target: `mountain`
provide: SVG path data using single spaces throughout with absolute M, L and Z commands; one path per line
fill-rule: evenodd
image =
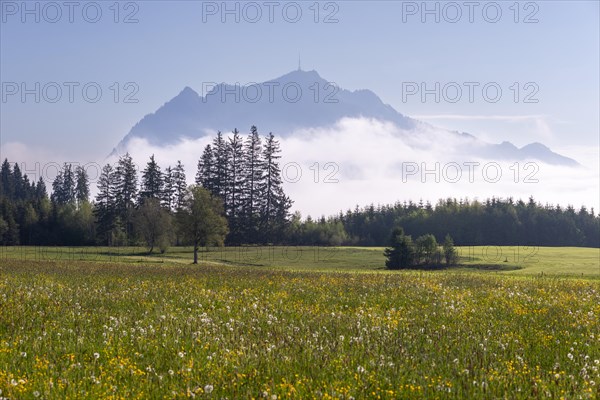
M 531 158 L 551 164 L 564 165 L 577 165 L 576 161 L 553 152 L 541 143 L 533 143 L 520 149 L 508 142 L 493 144 L 480 141 L 471 134 L 444 130 L 401 114 L 389 105 L 383 103 L 375 93 L 366 89 L 351 91 L 340 88 L 335 84 L 322 78 L 316 71 L 296 70 L 270 81 L 245 86 L 221 83 L 216 85 L 203 97 L 187 86 L 175 97 L 166 103 L 155 112 L 144 117 L 137 123 L 117 146 L 111 155 L 124 152 L 129 141 L 134 138 L 143 138 L 153 145 L 162 146 L 175 143 L 182 138 L 199 138 L 217 130 L 228 132 L 236 128 L 243 132 L 255 124 L 261 132 L 272 132 L 279 136 L 285 137 L 293 134 L 296 130 L 331 126 L 343 118 L 367 118 L 394 123 L 403 133 L 408 142 L 427 132 L 432 139 L 444 135 L 464 141 L 465 148 L 469 146 L 471 155 L 485 158 L 522 160 Z
M 580 164 L 577 161 L 554 152 L 546 146 L 540 143 L 536 142 L 527 145 L 521 148 L 517 148 L 514 144 L 506 141 L 499 144 L 485 144 L 479 153 L 479 155 L 485 158 L 500 160 L 513 160 L 517 161 L 526 160 L 539 160 L 552 165 L 576 166 Z

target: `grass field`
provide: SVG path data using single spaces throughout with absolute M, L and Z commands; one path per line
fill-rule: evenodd
M 312 246 L 264 247 L 236 247 L 214 248 L 201 252 L 199 258 L 204 264 L 255 267 L 282 268 L 287 270 L 338 271 L 383 271 L 385 260 L 382 247 L 326 247 Z M 461 258 L 460 263 L 464 269 L 478 269 L 489 270 L 511 274 L 559 274 L 600 278 L 600 248 L 491 246 L 457 247 Z M 155 253 L 149 256 L 144 247 L 0 247 L 0 260 L 14 259 L 40 261 L 94 261 L 132 263 L 171 263 L 190 264 L 192 259 L 192 249 L 188 247 L 173 247 L 164 254 Z
M 380 399 L 435 398 L 583 399 L 600 397 L 600 284 L 595 273 L 598 249 L 538 249 L 536 262 L 531 256 L 505 261 L 510 248 L 503 248 L 502 259 L 493 264 L 489 248 L 482 256 L 463 254 L 465 263 L 478 266 L 498 265 L 493 271 L 463 267 L 447 271 L 385 272 L 379 270 L 383 262 L 380 249 L 351 248 L 337 249 L 294 248 L 256 249 L 252 259 L 247 250 L 233 249 L 204 253 L 201 265 L 189 266 L 190 254 L 186 248 L 157 257 L 144 258 L 140 249 L 122 249 L 118 256 L 107 249 L 90 249 L 88 253 L 63 249 L 46 249 L 56 261 L 26 259 L 37 254 L 31 247 L 0 252 L 0 397 L 15 399 L 53 399 L 268 398 Z M 290 258 L 293 250 L 299 259 Z

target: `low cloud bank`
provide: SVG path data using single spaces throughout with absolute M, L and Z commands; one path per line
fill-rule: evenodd
M 479 142 L 425 127 L 417 132 L 404 131 L 389 123 L 367 119 L 343 119 L 331 127 L 300 130 L 286 138 L 280 138 L 282 153 L 281 164 L 286 192 L 294 201 L 293 210 L 299 210 L 305 216 L 330 215 L 357 205 L 384 204 L 407 200 L 436 202 L 439 198 L 456 197 L 482 200 L 488 197 L 509 197 L 526 199 L 531 196 L 541 203 L 594 207 L 597 212 L 600 207 L 599 190 L 600 174 L 598 169 L 600 149 L 596 147 L 571 147 L 555 150 L 578 160 L 580 167 L 566 167 L 549 165 L 536 160 L 505 161 L 477 158 Z M 142 139 L 129 141 L 128 150 L 141 171 L 152 153 L 163 170 L 181 160 L 185 166 L 189 184 L 193 183 L 199 158 L 205 146 L 212 142 L 213 134 L 197 139 L 182 139 L 173 145 L 155 146 Z M 78 161 L 65 155 L 53 156 L 43 150 L 13 142 L 3 145 L 2 156 L 25 163 L 29 176 L 43 176 L 50 184 L 56 167 L 66 161 L 87 165 L 93 183 L 100 166 L 117 159 L 86 161 Z

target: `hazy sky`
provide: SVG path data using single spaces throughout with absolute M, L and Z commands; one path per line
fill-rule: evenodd
M 0 72 L 2 84 L 0 146 L 21 149 L 31 157 L 54 157 L 59 162 L 96 160 L 108 154 L 135 123 L 189 86 L 200 92 L 205 82 L 252 83 L 275 78 L 297 68 L 299 53 L 303 69 L 315 69 L 326 79 L 350 90 L 369 88 L 404 115 L 414 116 L 439 126 L 465 131 L 492 142 L 511 141 L 519 147 L 537 140 L 558 151 L 570 149 L 569 157 L 579 148 L 599 148 L 599 36 L 599 1 L 471 2 L 340 1 L 336 2 L 224 2 L 181 1 L 17 2 L 1 0 Z M 407 83 L 432 89 L 439 82 L 441 98 L 407 94 Z M 487 100 L 481 88 L 490 82 L 503 91 L 497 102 Z M 471 100 L 465 81 L 477 84 Z M 456 102 L 455 86 L 463 88 Z M 103 95 L 95 96 L 99 87 Z

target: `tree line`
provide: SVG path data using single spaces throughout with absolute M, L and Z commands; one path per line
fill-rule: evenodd
M 391 232 L 398 226 L 402 226 L 405 234 L 415 237 L 432 234 L 440 243 L 449 233 L 457 246 L 498 245 L 600 247 L 600 216 L 583 206 L 578 210 L 570 206 L 564 207 L 559 205 L 539 204 L 532 196 L 526 201 L 509 198 L 491 198 L 484 201 L 452 198 L 441 199 L 434 205 L 428 202 L 398 202 L 387 205 L 372 205 L 350 209 L 333 216 L 316 219 L 309 217 L 303 221 L 299 213 L 292 215 L 288 237 L 291 243 L 305 245 L 343 245 L 366 246 L 386 246 Z
M 253 126 L 245 140 L 236 129 L 228 138 L 219 132 L 200 157 L 194 186 L 188 188 L 184 165 L 179 160 L 174 167 L 169 166 L 163 170 L 152 155 L 138 178 L 138 169 L 129 154 L 122 155 L 114 165 L 106 164 L 102 169 L 97 182 L 97 195 L 90 201 L 89 178 L 84 168 L 65 164 L 52 183 L 52 194 L 48 196 L 45 184 L 41 177 L 34 185 L 20 170 L 18 163 L 12 166 L 5 159 L 0 172 L 0 245 L 133 245 L 145 243 L 151 252 L 156 248 L 163 250 L 171 244 L 179 245 L 192 243 L 189 222 L 192 210 L 201 213 L 208 210 L 204 205 L 193 204 L 196 198 L 211 206 L 204 218 L 217 226 L 197 226 L 194 231 L 210 228 L 212 233 L 205 232 L 204 239 L 199 239 L 199 244 L 278 244 L 285 243 L 290 217 L 291 199 L 284 193 L 279 162 L 281 150 L 280 145 L 271 132 L 264 140 Z M 224 224 L 218 217 L 222 214 Z M 201 188 L 205 193 L 194 189 Z
M 0 167 L 0 245 L 136 245 L 144 242 L 150 250 L 164 249 L 170 245 L 194 244 L 188 223 L 192 211 L 203 212 L 216 225 L 196 238 L 200 244 L 212 243 L 233 245 L 256 244 L 386 246 L 395 227 L 402 225 L 405 235 L 418 238 L 428 234 L 441 243 L 448 233 L 457 245 L 515 245 L 600 247 L 600 218 L 593 209 L 542 205 L 529 197 L 528 201 L 494 198 L 485 200 L 451 199 L 440 200 L 435 204 L 411 201 L 386 205 L 358 207 L 329 217 L 303 219 L 299 212 L 290 215 L 292 201 L 284 192 L 279 161 L 282 148 L 272 133 L 262 138 L 254 126 L 244 139 L 236 129 L 227 138 L 220 131 L 199 157 L 194 186 L 188 188 L 184 165 L 179 160 L 174 167 L 161 168 L 152 155 L 140 174 L 130 155 L 125 153 L 114 165 L 105 164 L 97 181 L 97 195 L 90 200 L 89 178 L 84 168 L 65 164 L 52 183 L 50 196 L 42 178 L 32 183 L 15 162 L 12 166 L 6 159 Z M 207 204 L 203 208 L 194 203 L 194 198 Z

